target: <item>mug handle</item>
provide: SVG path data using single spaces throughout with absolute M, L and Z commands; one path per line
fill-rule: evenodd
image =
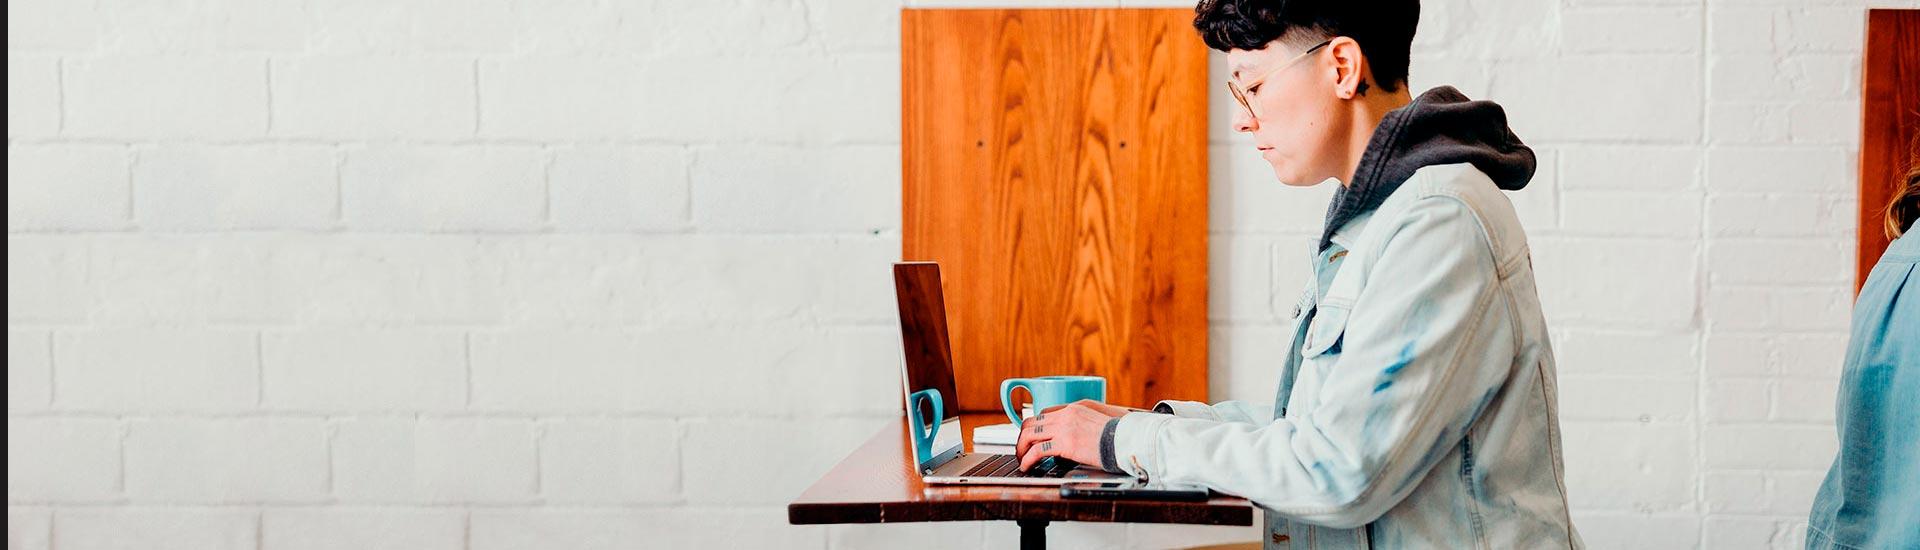
M 1026 388 L 1031 398 L 1032 394 L 1031 380 L 1023 378 L 1011 378 L 1003 381 L 1000 392 L 1004 411 L 1012 421 L 1017 428 L 1021 425 L 1023 420 L 1020 415 L 1018 407 L 1012 399 L 1012 391 L 1016 388 Z
M 941 425 L 941 421 L 944 417 L 943 402 L 940 392 L 936 389 L 928 389 L 911 394 L 908 404 L 907 414 L 916 446 L 916 451 L 929 454 L 933 442 Z M 920 402 L 924 399 L 931 402 L 933 414 L 931 423 L 920 414 Z M 922 461 L 930 460 L 930 456 L 917 457 Z

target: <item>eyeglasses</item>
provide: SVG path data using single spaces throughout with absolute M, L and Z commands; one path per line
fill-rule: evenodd
M 1231 78 L 1227 81 L 1227 85 L 1233 96 L 1248 114 L 1257 120 L 1258 116 L 1246 96 L 1249 90 L 1261 84 L 1266 79 L 1302 61 L 1320 49 L 1330 44 L 1333 39 L 1329 39 L 1312 47 L 1279 66 L 1263 74 L 1246 84 L 1242 84 Z

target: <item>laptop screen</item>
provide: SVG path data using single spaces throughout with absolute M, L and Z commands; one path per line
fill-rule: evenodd
M 909 427 L 919 430 L 912 437 L 918 464 L 924 468 L 935 465 L 958 453 L 961 445 L 961 429 L 958 422 L 960 404 L 957 400 L 939 266 L 932 262 L 903 262 L 894 264 L 894 271 L 904 354 L 904 392 L 903 409 L 907 410 Z

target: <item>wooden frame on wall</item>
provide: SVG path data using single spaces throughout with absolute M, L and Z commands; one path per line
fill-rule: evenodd
M 1862 137 L 1860 147 L 1859 215 L 1856 278 L 1856 293 L 1890 242 L 1884 232 L 1884 212 L 1905 170 L 1920 152 L 1915 150 L 1920 134 L 1920 9 L 1874 9 L 1868 11 L 1862 71 Z
M 1207 261 L 1207 49 L 1191 28 L 1192 9 L 907 9 L 902 11 L 903 260 L 941 263 L 961 410 L 998 411 L 1001 379 L 1053 374 L 1099 375 L 1108 378 L 1108 402 L 1145 407 L 1160 399 L 1208 399 Z

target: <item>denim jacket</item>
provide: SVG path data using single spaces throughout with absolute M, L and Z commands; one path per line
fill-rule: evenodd
M 1844 549 L 1920 549 L 1920 277 L 1915 264 L 1920 261 L 1920 238 L 1910 233 L 1891 243 L 1866 280 L 1854 305 L 1851 334 L 1839 385 L 1837 419 L 1840 442 L 1838 455 L 1815 499 L 1809 523 L 1807 548 L 1811 550 Z
M 1374 210 L 1346 222 L 1332 236 L 1332 245 L 1314 254 L 1314 275 L 1293 316 L 1293 339 L 1273 411 L 1242 403 L 1161 402 L 1174 415 L 1133 412 L 1119 419 L 1114 427 L 1114 461 L 1127 473 L 1155 481 L 1195 483 L 1250 499 L 1266 513 L 1265 548 L 1581 548 L 1568 513 L 1558 430 L 1554 362 L 1537 294 L 1527 241 L 1509 200 L 1486 174 L 1466 163 L 1422 167 Z

